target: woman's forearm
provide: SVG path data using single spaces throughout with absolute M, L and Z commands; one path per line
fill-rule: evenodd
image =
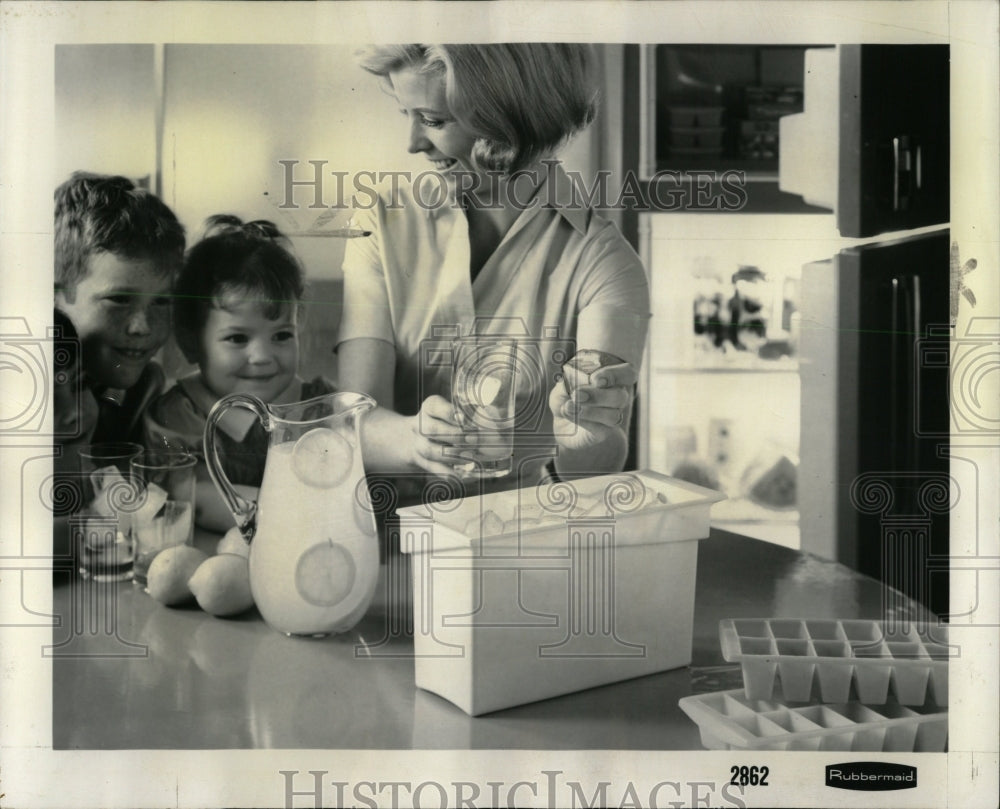
M 383 407 L 376 407 L 362 418 L 362 441 L 366 471 L 370 473 L 389 474 L 415 471 L 419 468 L 412 462 L 413 454 L 413 431 L 414 417 L 407 417 Z
M 384 341 L 366 338 L 358 338 L 341 343 L 338 349 L 339 377 L 341 389 L 363 392 L 373 397 L 378 405 L 362 418 L 362 441 L 366 470 L 370 473 L 390 474 L 413 471 L 413 418 L 403 416 L 391 409 L 394 396 L 393 376 L 395 364 L 394 346 Z

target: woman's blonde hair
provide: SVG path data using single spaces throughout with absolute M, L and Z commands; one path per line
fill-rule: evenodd
M 410 68 L 422 74 L 443 76 L 449 111 L 458 122 L 477 137 L 471 155 L 479 168 L 512 174 L 553 153 L 571 136 L 589 125 L 596 114 L 598 93 L 596 63 L 592 48 L 586 45 L 551 43 L 424 45 L 420 44 L 371 46 L 358 54 L 361 68 L 386 80 L 392 72 Z

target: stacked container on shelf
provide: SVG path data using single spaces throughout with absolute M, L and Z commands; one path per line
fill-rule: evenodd
M 717 156 L 722 154 L 725 129 L 722 122 L 724 108 L 720 106 L 671 106 L 669 110 L 670 116 L 670 154 L 676 157 L 694 157 Z

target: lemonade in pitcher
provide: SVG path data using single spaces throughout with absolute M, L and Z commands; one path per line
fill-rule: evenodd
M 258 505 L 257 528 L 252 548 L 250 574 L 251 588 L 258 608 L 269 613 L 271 623 L 289 634 L 314 634 L 318 625 L 325 632 L 345 631 L 357 622 L 369 605 L 377 580 L 379 557 L 373 515 L 364 506 L 358 484 L 365 486 L 361 456 L 348 433 L 318 426 L 297 440 L 270 448 Z
M 321 635 L 348 631 L 362 618 L 374 595 L 379 569 L 379 553 L 374 516 L 369 505 L 360 442 L 360 416 L 374 405 L 371 399 L 361 394 L 337 393 L 293 405 L 265 405 L 247 394 L 235 394 L 220 401 L 217 407 L 240 406 L 256 411 L 271 435 L 258 502 L 251 505 L 237 496 L 214 462 L 214 443 L 208 435 L 218 417 L 206 424 L 206 453 L 213 478 L 250 543 L 250 583 L 254 600 L 264 619 L 273 627 L 289 635 Z

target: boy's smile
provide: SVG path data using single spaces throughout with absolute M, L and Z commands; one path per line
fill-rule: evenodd
M 89 258 L 87 275 L 78 282 L 71 303 L 63 291 L 56 291 L 56 305 L 71 318 L 78 332 L 83 350 L 83 367 L 87 376 L 96 383 L 107 387 L 126 389 L 135 385 L 145 368 L 165 342 L 170 331 L 170 299 L 171 277 L 153 259 L 125 257 L 110 253 L 98 253 Z

